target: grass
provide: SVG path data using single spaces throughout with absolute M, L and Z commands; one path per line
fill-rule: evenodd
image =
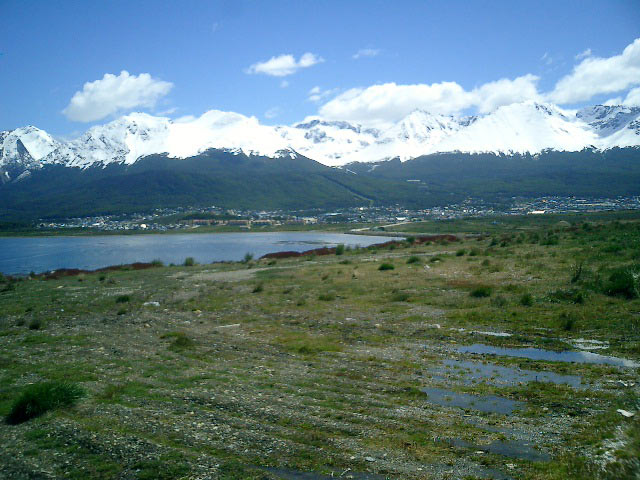
M 19 424 L 40 416 L 51 410 L 73 406 L 84 394 L 84 390 L 80 387 L 73 384 L 62 382 L 45 382 L 27 386 L 18 398 L 13 404 L 9 413 L 6 417 L 6 423 L 13 425 Z
M 490 222 L 437 222 L 440 229 L 454 225 L 477 225 L 476 235 L 452 244 L 403 242 L 393 250 L 379 247 L 304 258 L 250 260 L 258 274 L 241 261 L 194 267 L 160 266 L 151 270 L 108 272 L 45 281 L 38 278 L 15 281 L 13 290 L 0 294 L 0 415 L 7 417 L 26 385 L 43 379 L 83 387 L 88 393 L 80 407 L 0 431 L 0 457 L 16 459 L 28 474 L 46 471 L 58 478 L 150 478 L 175 477 L 256 478 L 275 477 L 261 467 L 278 466 L 309 475 L 339 476 L 344 472 L 365 472 L 380 467 L 391 478 L 423 479 L 418 464 L 489 466 L 510 477 L 543 480 L 581 478 L 634 478 L 633 459 L 638 457 L 637 419 L 624 419 L 615 409 L 637 410 L 637 391 L 620 383 L 637 382 L 637 370 L 612 366 L 540 361 L 500 356 L 484 357 L 456 352 L 457 347 L 476 343 L 517 348 L 569 349 L 580 338 L 602 341 L 609 348 L 595 352 L 640 361 L 640 298 L 608 291 L 613 273 L 640 263 L 640 222 L 630 217 L 618 223 L 599 220 L 561 226 L 495 216 Z M 478 395 L 492 395 L 526 402 L 526 408 L 507 417 L 431 405 L 419 389 L 429 386 Z M 433 437 L 462 439 L 477 444 L 522 439 L 554 456 L 551 462 L 527 462 L 434 442 Z M 584 388 L 578 389 L 541 382 L 504 383 L 498 375 L 474 382 L 469 378 L 493 364 L 514 369 L 582 376 Z M 611 453 L 614 460 L 607 475 L 594 468 L 608 441 L 621 435 L 627 443 Z M 445 367 L 455 359 L 477 367 Z M 160 307 L 136 308 L 145 301 L 159 301 Z M 511 337 L 495 337 L 482 332 L 507 332 Z M 47 328 L 28 329 L 36 318 Z M 377 269 L 385 263 L 396 266 L 392 272 Z M 368 456 L 384 460 L 384 465 L 363 460 Z M 130 300 L 113 304 L 123 294 Z M 261 283 L 264 291 L 250 294 Z

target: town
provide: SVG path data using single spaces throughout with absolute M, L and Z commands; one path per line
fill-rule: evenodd
M 187 207 L 157 209 L 150 213 L 136 213 L 129 215 L 109 215 L 41 221 L 36 225 L 39 230 L 86 229 L 91 231 L 134 232 L 161 232 L 181 230 L 186 231 L 204 227 L 216 226 L 234 229 L 247 230 L 292 225 L 361 224 L 382 225 L 415 222 L 426 220 L 447 220 L 468 217 L 480 217 L 506 215 L 540 215 L 558 213 L 578 213 L 629 210 L 640 210 L 640 196 L 611 198 L 588 198 L 551 196 L 532 199 L 512 199 L 510 203 L 500 205 L 470 198 L 459 204 L 415 210 L 406 209 L 399 206 L 367 206 L 339 209 L 332 211 L 319 210 L 289 211 L 261 211 L 226 209 L 215 206 L 195 208 Z

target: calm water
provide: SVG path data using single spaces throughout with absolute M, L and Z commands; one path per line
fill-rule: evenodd
M 246 253 L 252 253 L 256 259 L 267 253 L 281 251 L 302 251 L 340 244 L 347 246 L 366 246 L 394 239 L 389 237 L 310 232 L 279 232 L 275 233 L 246 233 L 143 235 L 71 237 L 0 238 L 0 272 L 7 274 L 27 274 L 32 271 L 37 273 L 64 268 L 95 269 L 107 266 L 140 262 L 149 262 L 157 258 L 166 263 L 182 263 L 186 257 L 193 257 L 198 263 L 209 263 L 215 261 L 240 261 Z

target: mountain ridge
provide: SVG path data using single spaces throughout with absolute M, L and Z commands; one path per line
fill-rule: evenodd
M 276 158 L 283 156 L 294 158 L 299 154 L 329 166 L 340 166 L 355 162 L 375 162 L 397 158 L 404 161 L 425 155 L 450 152 L 512 154 L 538 153 L 545 150 L 574 151 L 590 148 L 601 150 L 640 145 L 640 107 L 630 107 L 597 105 L 572 112 L 550 104 L 523 102 L 501 107 L 488 114 L 480 116 L 454 117 L 436 114 L 417 109 L 395 123 L 383 128 L 375 128 L 343 121 L 313 118 L 288 126 L 283 125 L 269 126 L 260 124 L 256 118 L 230 112 L 211 110 L 200 116 L 173 120 L 144 113 L 131 113 L 105 124 L 94 126 L 72 141 L 58 141 L 43 130 L 30 126 L 0 132 L 0 172 L 3 182 L 14 181 L 24 172 L 52 164 L 82 168 L 113 163 L 132 164 L 148 155 L 165 154 L 173 158 L 190 158 L 211 149 Z

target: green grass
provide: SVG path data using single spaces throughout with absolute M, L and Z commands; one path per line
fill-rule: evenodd
M 25 388 L 18 399 L 13 403 L 10 411 L 5 420 L 9 424 L 14 425 L 22 423 L 34 418 L 42 415 L 51 410 L 73 406 L 85 393 L 81 387 L 73 384 L 62 382 L 46 382 L 31 385 Z

